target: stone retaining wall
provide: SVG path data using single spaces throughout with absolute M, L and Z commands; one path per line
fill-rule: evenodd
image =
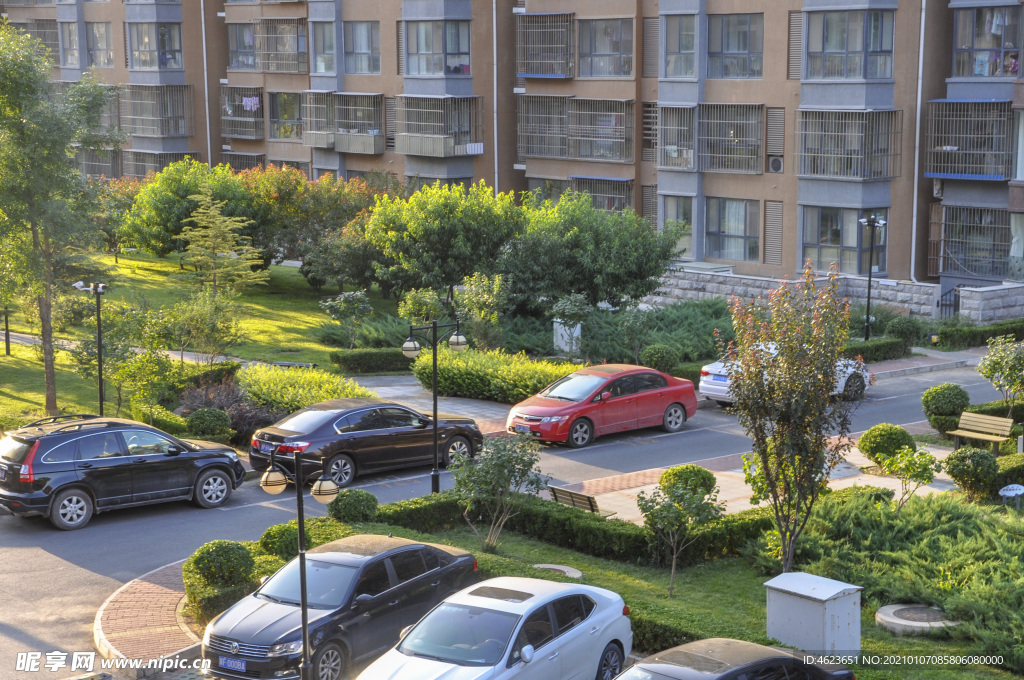
M 1007 319 L 1014 319 L 1024 317 L 1024 283 L 1005 283 L 1001 285 L 981 288 L 960 288 L 960 312 L 962 316 L 967 316 L 980 324 L 984 324 Z

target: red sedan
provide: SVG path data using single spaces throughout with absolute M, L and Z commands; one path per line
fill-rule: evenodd
M 575 449 L 586 446 L 597 436 L 640 428 L 659 426 L 669 432 L 677 432 L 696 411 L 697 403 L 693 383 L 649 368 L 623 364 L 604 364 L 581 369 L 553 383 L 536 395 L 514 406 L 509 413 L 506 424 L 508 432 L 529 434 L 541 442 L 566 442 Z

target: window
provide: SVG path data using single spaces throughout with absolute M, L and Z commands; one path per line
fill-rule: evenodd
M 667 387 L 667 380 L 662 376 L 652 373 L 643 373 L 635 376 L 636 393 L 659 389 Z
M 227 24 L 228 34 L 229 62 L 228 68 L 236 70 L 256 70 L 255 31 L 255 24 L 248 23 L 246 24 Z
M 759 235 L 760 229 L 759 202 L 755 200 L 720 198 L 708 198 L 706 202 L 706 242 L 705 255 L 710 258 L 755 262 L 759 260 Z
M 613 398 L 630 395 L 634 394 L 634 380 L 633 376 L 626 376 L 615 380 L 608 386 L 606 391 L 610 392 Z
M 76 457 L 76 451 L 80 440 L 73 440 L 58 445 L 42 456 L 42 462 L 49 463 L 65 463 L 74 461 Z M 116 443 L 116 435 L 107 434 L 105 437 L 113 436 Z M 99 456 L 93 455 L 89 455 L 85 458 L 93 458 Z M 114 448 L 118 453 L 112 455 L 120 455 L 119 448 Z M 96 447 L 101 449 L 98 452 L 102 454 L 102 448 Z M 87 440 L 93 437 L 88 437 Z
M 665 78 L 693 77 L 696 75 L 695 66 L 695 23 L 696 17 L 692 15 L 667 15 L 665 19 L 666 23 L 665 52 Z
M 816 270 L 827 270 L 832 263 L 837 263 L 842 274 L 867 275 L 870 255 L 870 227 L 860 224 L 859 220 L 873 214 L 882 221 L 887 221 L 887 209 L 864 210 L 843 208 L 806 206 L 803 210 L 803 261 L 810 260 Z M 875 229 L 875 235 L 873 271 L 877 272 L 886 271 L 886 227 L 878 225 Z
M 397 135 L 396 149 L 399 153 L 437 157 L 477 155 L 483 153 L 483 135 L 481 97 L 455 97 L 451 96 L 435 97 L 402 95 L 397 97 L 398 103 L 396 114 Z
M 103 433 L 84 437 L 78 440 L 79 450 L 79 459 L 84 460 L 117 457 L 122 456 L 121 444 L 117 433 Z M 58 462 L 50 458 L 51 454 L 46 455 L 47 462 Z M 129 432 L 126 435 L 130 441 L 133 433 Z M 74 447 L 62 447 L 69 448 L 73 453 Z
M 706 171 L 750 173 L 754 174 L 763 172 L 763 106 L 757 105 L 701 104 L 698 115 L 698 134 L 699 146 L 698 169 Z
M 629 180 L 620 180 L 591 177 L 583 177 L 577 176 L 571 178 L 571 186 L 575 191 L 590 193 L 595 209 L 619 212 L 632 205 L 633 191 L 633 182 Z
M 529 615 L 526 619 L 517 637 L 515 649 L 512 656 L 513 659 L 519 659 L 520 650 L 527 645 L 531 645 L 537 650 L 554 638 L 554 632 L 547 605 L 545 605 Z
M 269 93 L 270 119 L 270 139 L 301 139 L 301 120 L 300 93 Z
M 1014 155 L 1013 116 L 1012 101 L 980 101 L 938 100 L 929 102 L 925 135 L 925 176 L 936 178 L 975 179 L 1001 181 L 1011 178 Z
M 632 161 L 634 153 L 633 148 L 633 101 L 626 101 L 570 98 L 568 102 L 568 124 L 567 131 L 570 157 L 575 158 L 620 161 Z
M 222 106 L 221 117 L 221 135 L 228 138 L 253 139 L 264 139 L 264 121 L 263 92 L 262 88 L 240 87 L 232 87 L 222 86 L 221 102 Z
M 902 111 L 815 111 L 803 110 L 798 112 L 797 132 L 798 150 L 798 174 L 802 176 L 825 177 L 844 179 L 876 179 L 900 176 Z
M 554 203 L 557 203 L 561 195 L 570 188 L 570 182 L 566 180 L 535 178 L 528 178 L 528 190 L 539 195 L 540 200 L 550 200 Z
M 383 408 L 379 410 L 383 416 L 389 428 L 395 428 L 416 427 L 420 426 L 423 422 L 418 415 L 404 409 L 398 408 Z
M 356 597 L 366 594 L 374 597 L 382 593 L 390 588 L 390 580 L 384 560 L 379 560 L 367 566 L 360 578 L 356 586 L 354 593 Z
M 381 73 L 379 22 L 374 21 L 368 22 L 344 22 L 345 72 L 355 74 L 377 74 Z
M 817 12 L 808 14 L 807 43 L 807 79 L 872 79 L 892 77 L 894 11 L 842 11 L 837 12 Z
M 335 41 L 335 22 L 315 22 L 310 24 L 313 53 L 311 69 L 312 73 L 335 73 L 335 58 L 336 54 Z
M 758 78 L 762 77 L 763 55 L 763 14 L 735 14 L 733 15 L 709 15 L 708 20 L 709 31 L 708 40 L 708 78 Z
M 407 550 L 391 556 L 391 561 L 397 578 L 400 583 L 414 579 L 427 571 L 420 550 Z
M 935 204 L 931 217 L 929 247 L 929 274 L 949 273 L 992 278 L 1008 278 L 1013 276 L 1019 280 L 1021 272 L 1021 224 L 1008 210 L 971 206 L 946 206 Z
M 1019 70 L 1020 24 L 1021 9 L 1019 5 L 1014 6 L 959 9 L 955 11 L 955 33 L 953 77 L 981 77 L 1016 76 Z
M 430 21 L 428 22 L 407 22 L 407 75 L 470 75 L 470 25 L 468 21 Z
M 62 66 L 77 67 L 80 63 L 79 56 L 78 23 L 60 23 L 61 39 L 61 48 L 60 53 Z
M 658 163 L 659 167 L 686 170 L 694 170 L 695 128 L 696 107 L 662 107 L 659 112 L 659 136 L 658 147 L 659 153 Z
M 664 200 L 665 221 L 674 220 L 684 223 L 686 227 L 684 234 L 677 243 L 677 257 L 694 258 L 692 239 L 692 220 L 693 197 L 685 196 L 671 196 L 665 195 Z
M 586 597 L 579 595 L 573 595 L 561 598 L 552 603 L 559 635 L 567 631 L 582 622 L 587 616 L 587 610 L 584 606 L 583 601 Z
M 380 420 L 376 410 L 372 409 L 352 414 L 349 414 L 335 423 L 335 428 L 338 433 L 345 433 L 374 430 L 381 428 Z
M 180 24 L 173 23 L 131 23 L 129 27 L 130 59 L 130 67 L 134 69 L 183 69 L 180 28 Z
M 563 158 L 567 157 L 567 104 L 568 98 L 557 96 L 539 96 L 517 95 L 518 112 L 517 141 L 519 158 L 540 157 Z
M 257 67 L 266 72 L 299 73 L 308 73 L 309 63 L 307 48 L 307 28 L 305 19 L 263 19 L 257 25 L 256 42 Z
M 158 152 L 135 150 L 122 150 L 122 162 L 123 176 L 127 177 L 144 178 L 151 172 L 159 172 L 169 165 L 187 158 L 198 158 L 197 154 L 190 152 Z
M 128 134 L 151 137 L 184 137 L 194 135 L 194 99 L 192 85 L 147 85 L 127 84 L 122 87 L 120 98 L 120 118 L 122 127 Z
M 612 19 L 608 20 L 579 20 L 579 76 L 584 77 L 598 77 L 631 76 L 633 71 L 633 19 Z
M 168 454 L 173 442 L 153 432 L 142 430 L 129 430 L 122 432 L 127 444 L 128 456 L 164 455 Z
M 573 14 L 515 14 L 516 30 L 516 73 L 519 78 L 565 78 L 573 76 L 574 39 Z
M 103 68 L 113 67 L 113 45 L 111 37 L 111 24 L 107 22 L 86 22 L 87 47 L 89 58 L 89 64 L 94 67 Z

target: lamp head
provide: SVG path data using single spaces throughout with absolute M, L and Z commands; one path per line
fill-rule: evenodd
M 416 358 L 420 352 L 421 348 L 420 344 L 412 337 L 410 336 L 402 346 L 402 350 L 404 355 L 409 358 Z
M 265 471 L 260 480 L 260 485 L 263 490 L 272 495 L 277 495 L 283 492 L 287 484 L 287 479 L 283 473 L 275 467 L 271 467 Z
M 329 476 L 323 475 L 314 483 L 311 493 L 315 500 L 323 504 L 328 504 L 336 498 L 339 492 L 339 487 Z
M 460 332 L 456 331 L 449 340 L 449 345 L 452 350 L 459 352 L 466 349 L 468 342 L 465 336 Z

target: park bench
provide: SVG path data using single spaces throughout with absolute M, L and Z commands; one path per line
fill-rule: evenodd
M 613 511 L 603 511 L 599 509 L 596 499 L 594 496 L 581 493 L 558 487 L 549 486 L 550 492 L 554 501 L 589 512 L 601 515 L 603 517 L 607 517 L 617 514 Z
M 277 361 L 279 362 L 273 362 L 273 366 L 289 368 L 315 368 L 317 364 L 313 363 L 297 362 Z
M 954 448 L 960 448 L 960 438 L 979 440 L 991 442 L 993 455 L 998 455 L 1000 443 L 1010 439 L 1010 435 L 1013 424 L 1013 419 L 966 412 L 961 413 L 957 429 L 946 433 L 954 436 Z

